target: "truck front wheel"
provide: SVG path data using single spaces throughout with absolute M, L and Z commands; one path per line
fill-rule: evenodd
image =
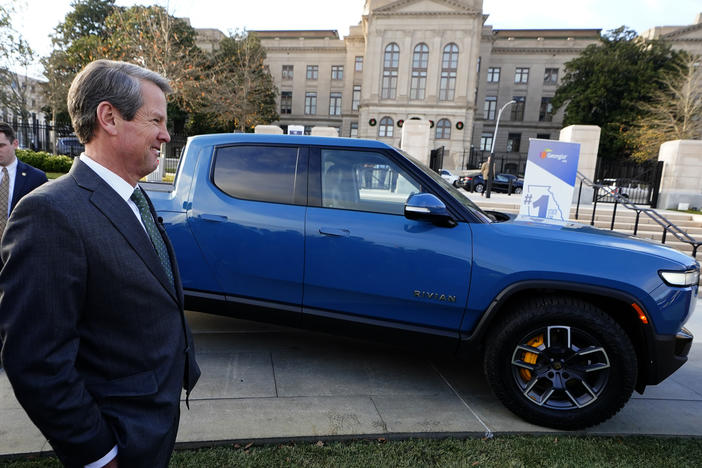
M 525 420 L 538 425 L 567 430 L 582 429 L 607 420 L 619 411 L 630 398 L 636 381 L 637 359 L 634 348 L 627 334 L 611 317 L 590 303 L 566 297 L 545 297 L 526 301 L 504 319 L 488 338 L 484 360 L 485 375 L 493 391 L 506 407 Z

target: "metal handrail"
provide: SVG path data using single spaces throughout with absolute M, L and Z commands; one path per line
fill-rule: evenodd
M 578 170 L 577 174 L 581 181 L 592 187 L 597 191 L 602 190 L 608 195 L 614 198 L 615 202 L 612 221 L 610 230 L 613 230 L 617 204 L 621 203 L 625 207 L 636 212 L 636 219 L 633 236 L 637 233 L 640 214 L 644 213 L 655 222 L 663 228 L 662 241 L 665 245 L 666 235 L 668 231 L 677 239 L 682 242 L 690 244 L 692 248 L 692 257 L 696 258 L 697 251 L 702 243 L 691 236 L 689 234 L 652 208 L 648 207 L 643 207 L 629 201 L 629 198 L 624 196 L 607 186 L 593 182 Z M 578 214 L 582 189 L 582 184 L 578 196 L 575 218 L 578 219 Z M 591 225 L 594 225 L 595 214 L 595 210 L 593 209 Z

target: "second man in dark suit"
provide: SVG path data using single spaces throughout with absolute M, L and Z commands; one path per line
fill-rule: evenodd
M 3 232 L 10 214 L 21 198 L 48 180 L 45 173 L 17 159 L 15 151 L 18 147 L 18 141 L 12 127 L 8 123 L 0 122 L 0 237 Z

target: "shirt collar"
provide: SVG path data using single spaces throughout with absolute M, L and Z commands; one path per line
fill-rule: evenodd
M 16 171 L 18 164 L 18 159 L 19 158 L 15 157 L 12 163 L 4 167 L 8 168 L 7 169 L 9 174 L 11 175 L 16 172 Z M 0 169 L 1 171 L 1 167 Z
M 80 161 L 85 163 L 90 168 L 126 201 L 128 202 L 136 187 L 132 186 L 118 175 L 101 165 L 85 153 L 80 154 Z

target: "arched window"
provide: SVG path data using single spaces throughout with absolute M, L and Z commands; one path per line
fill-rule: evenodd
M 388 117 L 383 117 L 380 121 L 378 133 L 378 137 L 393 137 L 393 129 L 394 123 L 392 118 Z
M 413 53 L 411 86 L 410 93 L 410 99 L 420 100 L 425 98 L 425 93 L 429 49 L 426 44 L 422 43 L 416 46 Z
M 451 135 L 451 122 L 447 119 L 440 119 L 436 125 L 435 139 L 450 139 Z
M 459 50 L 456 44 L 451 43 L 444 46 L 442 57 L 442 63 L 440 85 L 439 100 L 444 101 L 451 101 L 454 99 Z
M 385 47 L 381 97 L 383 99 L 395 99 L 396 93 L 398 70 L 400 49 L 396 43 L 390 43 Z

